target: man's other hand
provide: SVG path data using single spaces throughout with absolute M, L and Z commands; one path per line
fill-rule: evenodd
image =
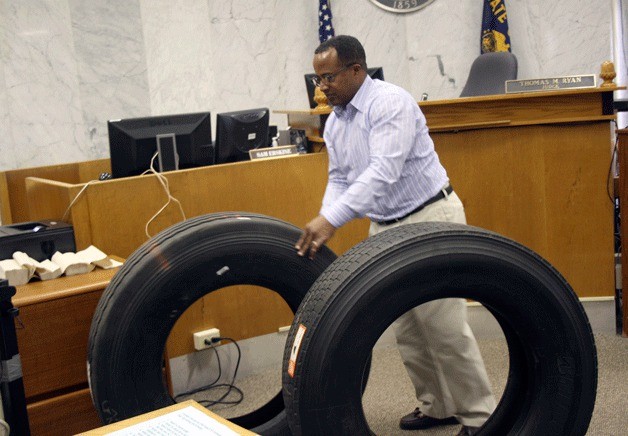
M 334 235 L 336 229 L 324 216 L 319 215 L 308 223 L 303 230 L 302 234 L 295 246 L 299 256 L 303 256 L 308 255 L 310 259 L 314 258 L 318 250 Z

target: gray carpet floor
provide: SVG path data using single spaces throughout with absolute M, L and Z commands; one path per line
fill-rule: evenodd
M 399 418 L 413 410 L 417 406 L 413 391 L 395 345 L 376 348 L 373 353 L 372 368 L 367 388 L 363 397 L 363 408 L 370 427 L 378 435 L 394 436 L 399 435 L 455 435 L 460 427 L 455 425 L 424 431 L 401 431 L 398 426 Z M 595 408 L 587 435 L 598 436 L 628 436 L 628 340 L 611 334 L 595 334 L 598 356 L 598 388 Z M 241 415 L 257 409 L 280 391 L 280 367 L 273 368 L 236 380 L 235 385 L 244 392 L 244 400 L 238 405 L 217 405 L 209 408 L 222 416 L 227 418 Z M 501 398 L 507 377 L 508 366 L 508 351 L 504 339 L 479 339 L 478 341 L 497 401 Z M 208 393 L 199 393 L 191 397 L 198 401 L 206 399 L 214 399 L 220 396 L 223 391 L 219 389 Z M 227 399 L 235 398 L 235 394 L 230 394 Z

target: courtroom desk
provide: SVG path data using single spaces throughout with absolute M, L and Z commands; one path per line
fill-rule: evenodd
M 437 152 L 447 171 L 454 187 L 464 204 L 469 224 L 492 230 L 517 241 L 539 253 L 561 272 L 580 297 L 613 296 L 614 290 L 613 206 L 607 195 L 606 182 L 611 159 L 612 131 L 610 121 L 615 118 L 613 107 L 613 91 L 621 88 L 609 87 L 513 94 L 507 94 L 418 102 L 424 115 Z M 321 115 L 331 111 L 305 110 L 282 110 L 274 112 L 287 114 L 289 125 L 305 129 L 311 134 L 321 134 Z
M 31 432 L 33 436 L 47 435 L 56 436 L 74 434 L 100 426 L 101 422 L 93 405 L 88 387 L 86 370 L 88 337 L 94 311 L 104 289 L 119 268 L 107 270 L 97 269 L 87 274 L 59 278 L 48 281 L 33 282 L 16 287 L 16 294 L 12 299 L 13 305 L 19 309 L 19 318 L 15 321 L 18 346 L 22 364 L 23 380 Z

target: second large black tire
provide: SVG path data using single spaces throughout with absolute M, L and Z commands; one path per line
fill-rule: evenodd
M 194 218 L 168 228 L 147 242 L 129 257 L 104 292 L 94 314 L 89 336 L 88 355 L 88 378 L 95 407 L 103 423 L 111 423 L 174 404 L 165 386 L 163 374 L 163 357 L 167 339 L 176 321 L 187 308 L 205 295 L 218 289 L 234 285 L 257 285 L 274 291 L 282 297 L 294 313 L 313 282 L 337 256 L 324 246 L 314 261 L 297 256 L 294 246 L 300 235 L 298 228 L 280 220 L 250 213 L 221 213 Z M 281 393 L 278 386 L 278 393 L 269 403 L 244 416 L 232 419 L 234 423 L 263 435 L 289 435 Z
M 425 223 L 403 226 L 385 231 L 361 243 L 337 259 L 313 285 L 295 316 L 287 341 L 284 355 L 283 382 L 284 401 L 290 427 L 294 435 L 368 435 L 370 430 L 362 408 L 360 387 L 362 366 L 381 334 L 404 312 L 423 303 L 442 298 L 459 297 L 472 299 L 481 303 L 492 313 L 502 328 L 509 348 L 510 369 L 505 389 L 497 408 L 480 431 L 479 435 L 584 435 L 589 425 L 596 395 L 597 377 L 596 351 L 592 332 L 582 305 L 565 279 L 547 262 L 530 250 L 506 238 L 481 229 L 451 223 Z

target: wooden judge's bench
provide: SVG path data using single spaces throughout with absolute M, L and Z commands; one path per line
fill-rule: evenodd
M 438 152 L 456 190 L 465 205 L 469 224 L 493 230 L 520 242 L 542 255 L 564 275 L 580 298 L 614 295 L 613 206 L 607 195 L 607 179 L 611 156 L 614 87 L 589 89 L 464 98 L 420 103 Z M 180 201 L 187 217 L 223 211 L 245 211 L 271 215 L 301 227 L 318 213 L 327 178 L 327 153 L 320 153 L 199 168 L 167 173 L 171 194 Z M 80 429 L 71 421 L 80 419 L 67 411 L 91 407 L 86 383 L 85 362 L 86 333 L 97 299 L 92 290 L 87 303 L 61 307 L 51 301 L 49 311 L 41 301 L 36 319 L 24 315 L 24 329 L 17 329 L 30 414 L 41 401 L 55 401 L 55 406 L 31 417 L 32 434 L 50 434 L 38 423 L 47 420 L 60 422 L 55 435 L 87 430 L 97 422 L 83 423 Z M 106 253 L 126 258 L 146 240 L 145 224 L 168 200 L 155 175 L 91 182 L 67 215 L 74 228 L 77 250 L 93 244 Z M 0 209 L 3 224 L 43 219 L 61 219 L 67 208 L 87 182 L 97 179 L 100 172 L 110 170 L 108 159 L 88 162 L 0 172 Z M 235 301 L 219 291 L 194 304 L 177 322 L 167 345 L 167 358 L 193 353 L 192 332 L 218 326 L 222 334 L 238 340 L 275 331 L 290 322 L 293 315 L 280 297 L 270 292 L 258 292 L 249 287 L 241 287 L 241 291 L 260 296 L 253 303 L 246 298 Z M 31 356 L 58 352 L 65 342 L 33 341 L 37 340 L 25 332 L 36 323 L 53 322 L 62 312 L 75 318 L 74 328 L 83 331 L 79 339 L 67 339 L 77 349 L 72 365 L 53 359 Z M 367 236 L 368 221 L 363 218 L 340 229 L 329 245 L 337 254 L 342 253 Z M 286 111 L 291 126 L 307 128 L 309 136 L 319 136 L 320 114 L 312 111 Z M 46 373 L 70 372 L 63 382 L 44 392 L 33 387 L 34 377 L 45 368 Z M 152 235 L 182 220 L 177 205 L 170 205 L 148 229 Z M 246 312 L 245 304 L 256 304 L 256 312 L 270 315 L 257 320 L 241 319 L 236 314 Z M 19 289 L 14 301 L 24 305 L 24 289 Z
M 613 91 L 619 88 L 612 87 L 499 95 L 419 102 L 438 153 L 449 175 L 454 188 L 464 203 L 469 224 L 496 231 L 531 248 L 543 256 L 563 274 L 580 297 L 612 296 L 614 292 L 613 241 L 613 204 L 608 195 L 607 185 L 614 133 L 610 121 L 615 119 L 613 104 Z M 322 141 L 319 129 L 329 111 L 316 109 L 305 111 L 279 111 L 287 114 L 291 127 L 306 129 L 309 138 Z

